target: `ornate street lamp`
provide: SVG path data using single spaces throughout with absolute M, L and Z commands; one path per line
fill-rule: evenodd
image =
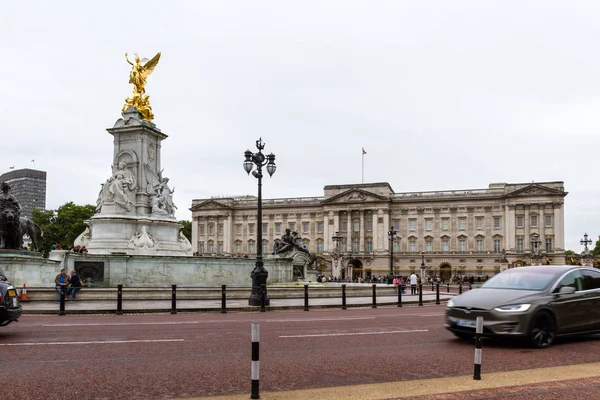
M 424 260 L 424 251 L 421 251 L 421 256 L 422 260 L 420 268 L 421 270 L 421 280 L 423 283 L 424 279 L 424 273 L 426 268 Z
M 338 233 L 340 232 L 336 231 L 334 236 L 332 236 L 332 239 L 335 243 L 335 247 L 332 256 L 333 263 L 332 264 L 332 276 L 336 276 L 339 271 L 338 271 L 340 263 L 341 256 L 339 247 L 339 243 L 343 240 L 343 237 Z
M 592 253 L 588 248 L 589 247 L 587 246 L 592 244 L 592 240 L 587 238 L 589 237 L 588 236 L 586 232 L 584 235 L 584 239 L 580 240 L 580 244 L 584 246 L 584 250 L 581 255 L 581 265 L 584 266 L 592 267 L 593 265 L 594 257 Z
M 257 237 L 256 260 L 255 267 L 251 273 L 252 283 L 252 289 L 249 301 L 249 305 L 254 306 L 261 306 L 261 288 L 263 284 L 266 285 L 266 281 L 268 277 L 268 272 L 264 267 L 262 249 L 262 168 L 264 165 L 270 177 L 276 172 L 275 155 L 272 153 L 266 156 L 262 152 L 265 146 L 260 137 L 256 142 L 258 153 L 253 153 L 249 150 L 244 151 L 245 159 L 243 165 L 245 170 L 249 175 L 251 173 L 258 180 L 257 217 Z M 265 305 L 269 305 L 269 300 L 265 292 Z M 252 172 L 254 165 L 258 168 Z
M 531 265 L 541 265 L 541 262 L 542 256 L 540 247 L 541 243 L 540 239 L 539 241 L 539 236 L 537 233 L 533 234 L 531 242 L 530 241 L 531 247 Z
M 397 231 L 394 230 L 393 226 L 388 233 L 388 238 L 390 242 L 390 275 L 394 277 L 393 262 L 394 241 L 397 237 Z

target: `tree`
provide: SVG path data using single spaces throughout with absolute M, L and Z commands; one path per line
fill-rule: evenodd
M 61 206 L 56 210 L 51 210 L 41 211 L 37 209 L 33 210 L 32 220 L 43 230 L 43 237 L 40 243 L 40 251 L 47 256 L 53 243 L 59 243 L 63 249 L 71 249 L 75 240 L 86 228 L 84 221 L 90 218 L 94 215 L 96 207 L 90 204 L 82 206 L 76 205 L 72 202 L 68 202 Z
M 566 256 L 574 255 L 576 253 L 572 250 L 566 250 L 565 253 Z
M 192 225 L 191 221 L 183 220 L 179 221 L 179 222 L 182 226 L 183 224 L 182 232 L 187 239 L 191 242 L 192 238 Z
M 592 251 L 593 254 L 596 255 L 600 255 L 600 235 L 599 237 L 595 244 L 595 248 Z

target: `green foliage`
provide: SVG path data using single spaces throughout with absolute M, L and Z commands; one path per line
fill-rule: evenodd
M 565 253 L 566 256 L 568 256 L 576 254 L 574 251 L 570 250 L 566 250 Z
M 191 242 L 192 238 L 192 221 L 182 220 L 178 222 L 182 225 L 183 225 L 182 232 L 187 239 Z
M 58 210 L 51 210 L 41 211 L 37 209 L 33 210 L 32 220 L 43 230 L 43 236 L 40 246 L 40 251 L 47 256 L 53 243 L 56 242 L 60 244 L 63 249 L 71 249 L 75 240 L 86 228 L 84 221 L 93 216 L 95 212 L 95 206 L 89 204 L 82 206 L 76 205 L 72 202 L 68 202 L 58 208 Z
M 594 255 L 600 255 L 600 235 L 599 237 L 595 244 L 595 248 L 592 251 Z

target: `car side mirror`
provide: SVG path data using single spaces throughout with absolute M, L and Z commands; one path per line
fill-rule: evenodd
M 564 286 L 559 289 L 559 294 L 572 294 L 576 292 L 576 290 L 574 287 L 568 286 Z

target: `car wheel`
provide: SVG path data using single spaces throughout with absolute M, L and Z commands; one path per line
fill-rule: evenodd
M 548 312 L 540 312 L 534 316 L 533 322 L 530 330 L 529 339 L 531 345 L 537 348 L 548 348 L 554 343 L 556 336 L 556 327 L 554 318 Z
M 453 331 L 452 333 L 459 339 L 467 341 L 472 339 L 474 336 L 474 334 L 469 333 L 465 332 L 461 332 Z

